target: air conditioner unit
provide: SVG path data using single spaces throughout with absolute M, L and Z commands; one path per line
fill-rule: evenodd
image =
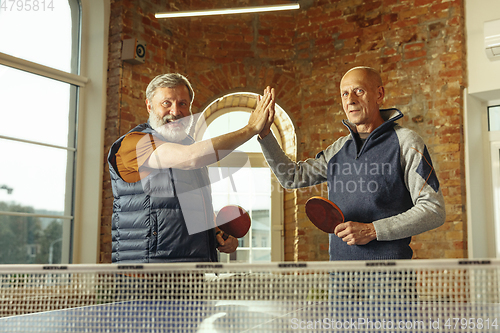
M 484 23 L 484 34 L 485 50 L 487 55 L 490 60 L 496 60 L 500 59 L 500 19 L 498 20 L 489 21 Z

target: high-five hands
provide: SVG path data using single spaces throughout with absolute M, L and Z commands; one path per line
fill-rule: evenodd
M 271 132 L 271 125 L 273 124 L 274 120 L 274 116 L 276 111 L 275 107 L 276 103 L 276 91 L 272 88 L 268 87 L 264 90 L 264 94 L 268 93 L 271 94 L 271 106 L 269 110 L 269 112 L 266 123 L 262 129 L 259 134 L 259 137 L 262 139 Z
M 268 116 L 265 124 L 261 131 L 260 130 L 259 136 L 261 139 L 268 135 L 270 133 L 271 129 L 271 125 L 273 124 L 275 115 L 275 99 L 276 101 L 275 89 L 268 86 L 264 91 L 264 98 L 266 95 L 270 95 L 271 99 L 268 114 Z M 262 99 L 259 95 L 259 101 Z
M 273 98 L 270 87 L 267 87 L 264 91 L 264 96 L 258 96 L 256 108 L 252 112 L 250 118 L 248 122 L 248 126 L 253 130 L 254 134 L 259 134 L 265 126 L 269 118 L 269 113 L 270 113 L 274 103 Z

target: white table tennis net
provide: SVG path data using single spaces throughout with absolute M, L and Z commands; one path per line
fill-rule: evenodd
M 299 331 L 324 332 L 500 332 L 500 260 L 407 260 L 407 261 L 274 263 L 264 264 L 214 264 L 52 265 L 0 265 L 0 332 L 292 332 Z

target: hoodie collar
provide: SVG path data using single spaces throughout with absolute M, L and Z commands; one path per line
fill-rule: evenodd
M 401 111 L 395 108 L 390 108 L 386 109 L 381 109 L 379 110 L 384 121 L 384 123 L 375 129 L 375 130 L 371 133 L 380 131 L 391 125 L 397 120 L 402 119 L 403 115 Z M 345 119 L 341 121 L 349 130 L 352 133 L 357 133 L 356 125 L 352 123 Z

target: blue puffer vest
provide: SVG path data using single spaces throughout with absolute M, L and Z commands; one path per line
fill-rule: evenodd
M 132 262 L 154 263 L 167 262 L 203 262 L 218 261 L 217 256 L 210 185 L 207 168 L 192 170 L 168 169 L 156 170 L 140 181 L 133 183 L 127 183 L 119 175 L 116 165 L 116 154 L 125 136 L 123 136 L 112 145 L 108 157 L 108 161 L 114 198 L 112 221 L 112 261 L 117 263 Z M 163 141 L 167 141 L 146 123 L 137 126 L 129 132 L 139 132 L 151 134 Z M 185 223 L 188 219 L 191 226 L 191 236 Z M 192 232 L 193 223 L 196 224 L 196 233 Z M 192 144 L 193 140 L 189 137 L 189 141 L 182 144 Z

